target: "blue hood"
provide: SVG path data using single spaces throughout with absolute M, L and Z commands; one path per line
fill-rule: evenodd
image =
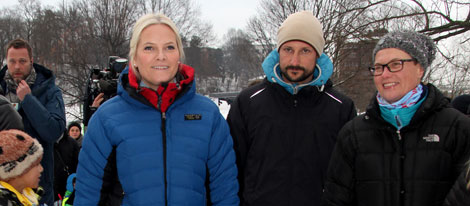
M 316 64 L 314 73 L 314 77 L 312 81 L 304 84 L 300 84 L 288 83 L 282 80 L 280 71 L 279 62 L 279 54 L 277 50 L 273 50 L 266 58 L 262 64 L 263 70 L 267 77 L 267 80 L 271 82 L 276 83 L 282 86 L 289 92 L 292 94 L 297 94 L 303 87 L 308 86 L 321 86 L 325 85 L 327 81 L 333 73 L 333 66 L 332 62 L 328 56 L 324 53 L 318 58 Z
M 67 179 L 67 183 L 66 187 L 67 191 L 73 192 L 74 190 L 73 181 L 76 177 L 76 173 L 72 173 L 72 175 L 71 173 Z

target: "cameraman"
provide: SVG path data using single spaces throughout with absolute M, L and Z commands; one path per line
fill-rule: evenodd
M 126 67 L 128 60 L 124 58 L 117 56 L 109 56 L 108 61 L 108 68 L 103 69 L 101 70 L 96 68 L 91 70 L 90 77 L 87 85 L 86 98 L 84 103 L 83 116 L 83 122 L 86 127 L 91 116 L 102 103 L 116 95 L 118 78 L 123 69 Z
M 84 109 L 84 116 L 83 121 L 85 128 L 88 124 L 88 122 L 91 117 L 93 114 L 101 104 L 103 102 L 104 98 L 104 93 L 100 93 L 94 98 L 94 100 L 92 95 L 87 95 L 87 98 L 85 102 Z M 91 104 L 89 103 L 92 102 Z M 89 105 L 91 106 L 88 106 Z
M 104 93 L 99 93 L 93 101 L 93 102 L 90 107 L 90 113 L 89 118 L 86 119 L 92 118 L 91 117 L 92 114 L 93 116 L 93 114 L 101 104 L 103 102 L 104 98 Z
M 91 107 L 95 109 L 93 110 L 95 110 L 100 106 L 104 99 L 104 93 L 99 93 L 97 97 L 94 100 Z

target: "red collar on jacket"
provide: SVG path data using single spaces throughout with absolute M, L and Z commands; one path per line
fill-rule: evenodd
M 177 83 L 173 82 L 159 86 L 156 92 L 152 89 L 139 86 L 140 80 L 137 80 L 132 68 L 131 64 L 129 64 L 129 73 L 128 75 L 129 79 L 129 83 L 131 87 L 136 89 L 138 93 L 144 96 L 154 107 L 158 109 L 162 112 L 166 112 L 168 108 L 175 100 L 178 94 L 182 92 L 184 87 L 190 86 L 194 78 L 194 69 L 189 66 L 184 64 L 180 64 L 178 72 L 176 76 Z M 182 78 L 178 78 L 178 76 L 182 76 Z

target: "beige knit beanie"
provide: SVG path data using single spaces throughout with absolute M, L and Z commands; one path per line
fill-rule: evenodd
M 323 36 L 322 25 L 316 17 L 314 17 L 312 11 L 302 11 L 289 15 L 287 19 L 283 22 L 278 31 L 277 40 L 278 38 L 277 47 L 278 51 L 282 45 L 286 42 L 293 40 L 300 40 L 305 42 L 311 45 L 317 52 L 320 57 L 323 52 L 325 41 Z

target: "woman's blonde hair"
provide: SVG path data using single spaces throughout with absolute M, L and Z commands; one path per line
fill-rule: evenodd
M 161 24 L 166 25 L 172 29 L 176 37 L 176 41 L 178 49 L 180 56 L 180 62 L 183 62 L 185 57 L 181 38 L 178 30 L 176 26 L 173 21 L 166 16 L 162 14 L 149 13 L 143 16 L 138 19 L 135 24 L 133 28 L 132 35 L 130 42 L 129 61 L 133 62 L 136 54 L 137 46 L 140 40 L 140 36 L 143 30 L 149 26 L 157 24 Z M 140 74 L 133 65 L 132 68 L 135 74 L 139 80 L 140 78 Z

